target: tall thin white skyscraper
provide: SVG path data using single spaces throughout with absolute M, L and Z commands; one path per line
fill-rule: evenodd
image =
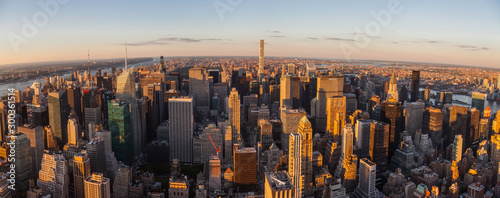
M 230 93 L 228 100 L 228 109 L 229 109 L 228 113 L 229 121 L 231 125 L 233 131 L 233 135 L 232 138 L 233 144 L 236 143 L 239 138 L 240 134 L 240 125 L 241 121 L 240 106 L 240 101 L 239 97 L 238 92 L 234 87 Z
M 289 137 L 289 148 L 288 167 L 288 171 L 292 180 L 292 182 L 295 188 L 295 198 L 300 198 L 302 194 L 303 187 L 302 182 L 302 157 L 301 153 L 302 145 L 302 135 L 299 133 L 292 133 Z
M 261 75 L 264 74 L 264 40 L 260 40 L 259 55 L 259 67 L 258 71 L 259 79 L 261 79 Z

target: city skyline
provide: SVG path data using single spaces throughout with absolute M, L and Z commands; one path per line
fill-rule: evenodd
M 500 18 L 496 8 L 500 8 L 500 3 L 492 0 L 479 2 L 459 1 L 448 1 L 434 2 L 429 6 L 430 1 L 405 1 L 363 2 L 363 7 L 356 3 L 320 1 L 314 4 L 305 4 L 298 1 L 280 2 L 216 0 L 194 3 L 167 1 L 114 3 L 110 2 L 42 1 L 38 4 L 8 1 L 0 2 L 0 20 L 9 21 L 0 25 L 0 35 L 4 35 L 0 42 L 0 65 L 8 65 L 16 63 L 47 61 L 80 60 L 86 59 L 88 48 L 92 59 L 120 58 L 124 56 L 123 45 L 126 39 L 130 57 L 185 56 L 258 56 L 258 51 L 254 48 L 260 38 L 266 41 L 266 57 L 302 57 L 336 59 L 353 59 L 422 62 L 491 67 L 498 67 L 498 61 L 494 58 L 499 51 Z M 36 25 L 36 31 L 27 37 L 23 33 L 23 26 L 30 23 Z M 390 13 L 390 20 L 376 19 L 382 13 Z M 46 2 L 56 2 L 57 8 L 52 5 L 45 9 L 43 5 L 50 5 Z M 375 28 L 371 29 L 372 33 L 365 31 L 367 26 L 380 28 L 380 32 Z M 44 20 L 43 16 L 47 16 L 45 23 L 36 23 L 36 20 Z M 369 42 L 360 42 L 367 38 Z

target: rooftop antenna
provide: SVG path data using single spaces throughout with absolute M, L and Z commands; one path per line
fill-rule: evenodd
M 88 73 L 90 77 L 90 59 L 89 48 L 88 50 Z
M 125 61 L 125 70 L 127 70 L 127 58 L 128 60 L 127 55 L 127 43 L 125 39 L 125 50 L 126 54 Z

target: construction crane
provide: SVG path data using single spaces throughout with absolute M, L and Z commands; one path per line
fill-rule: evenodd
M 208 136 L 211 142 L 217 153 L 217 156 L 219 156 L 220 150 L 220 145 L 219 148 L 217 148 L 212 139 L 209 133 L 207 133 Z

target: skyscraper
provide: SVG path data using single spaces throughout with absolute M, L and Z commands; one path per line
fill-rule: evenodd
M 441 146 L 443 144 L 442 140 L 443 128 L 443 112 L 439 109 L 432 107 L 428 107 L 424 110 L 423 117 L 422 132 L 429 134 L 433 142 L 433 145 L 437 146 Z
M 412 72 L 412 80 L 411 85 L 412 83 L 411 92 L 411 102 L 416 102 L 418 100 L 419 94 L 420 75 L 420 71 L 414 70 Z
M 42 161 L 42 168 L 39 172 L 39 177 L 37 181 L 37 185 L 41 188 L 44 194 L 51 194 L 55 197 L 68 198 L 69 196 L 69 184 L 70 186 L 67 162 L 62 154 L 58 154 L 52 153 L 45 151 Z
M 106 174 L 107 170 L 106 161 L 106 157 L 104 141 L 98 138 L 94 138 L 87 143 L 87 153 L 88 157 L 90 160 L 90 168 L 93 174 L 95 172 Z
M 301 167 L 302 169 L 302 173 L 303 195 L 309 195 L 313 194 L 313 165 L 312 167 L 313 140 L 312 138 L 313 134 L 312 127 L 310 122 L 305 115 L 303 116 L 298 126 L 298 133 L 302 136 L 301 153 L 302 163 Z
M 109 130 L 111 131 L 112 143 L 112 148 L 115 153 L 117 160 L 121 161 L 127 164 L 132 164 L 133 160 L 133 156 L 129 155 L 134 152 L 133 151 L 132 122 L 128 104 L 121 100 L 112 100 L 108 102 L 108 114 Z
M 376 121 L 371 123 L 370 136 L 370 148 L 369 152 L 370 156 L 374 163 L 375 163 L 379 166 L 378 170 L 382 173 L 387 169 L 388 158 L 389 146 L 389 125 L 385 123 L 381 122 L 376 122 Z
M 264 40 L 260 40 L 259 51 L 259 65 L 258 72 L 259 78 L 261 81 L 261 75 L 264 74 Z
M 331 97 L 327 98 L 327 132 L 329 136 L 333 138 L 333 141 L 338 142 L 340 142 L 340 138 L 342 137 L 342 129 L 344 128 L 346 121 L 346 97 L 344 96 L 340 96 L 336 97 Z
M 194 101 L 196 101 L 196 109 L 205 115 L 208 114 L 209 109 L 210 105 L 210 98 L 209 83 L 208 79 L 209 75 L 205 66 L 195 66 L 189 70 L 189 94 L 194 95 Z
M 347 124 L 343 129 L 342 140 L 342 151 L 337 168 L 334 175 L 342 178 L 343 184 L 347 191 L 351 192 L 354 190 L 356 182 L 356 177 L 357 155 L 353 155 L 353 129 L 351 124 Z
M 146 124 L 141 122 L 139 111 L 136 99 L 135 82 L 135 67 L 131 67 L 130 69 L 125 69 L 122 74 L 117 77 L 116 99 L 124 100 L 128 105 L 130 118 L 131 130 L 132 152 L 133 150 L 134 157 L 138 156 L 142 150 L 142 135 L 141 133 L 142 129 L 141 124 Z M 108 108 L 111 108 L 109 104 L 108 102 Z
M 343 83 L 344 77 L 337 75 L 322 75 L 317 78 L 317 99 L 315 107 L 315 114 L 316 130 L 322 132 L 326 132 L 327 120 L 327 106 L 328 98 L 335 97 L 339 97 L 343 96 L 343 91 L 344 81 Z
M 79 128 L 77 120 L 74 118 L 69 118 L 67 124 L 68 144 L 75 145 L 76 145 L 78 141 L 80 138 Z
M 377 190 L 375 185 L 376 177 L 376 167 L 377 165 L 368 159 L 366 158 L 362 158 L 359 162 L 359 182 L 357 187 L 355 191 L 355 197 L 360 198 L 377 198 L 379 197 L 378 190 Z
M 280 137 L 282 150 L 286 151 L 288 148 L 289 133 L 290 134 L 294 132 L 297 132 L 297 126 L 299 126 L 301 118 L 302 119 L 305 115 L 306 117 L 306 112 L 304 110 L 300 109 L 289 109 L 289 105 L 288 108 L 283 108 L 282 107 L 281 112 L 282 132 Z
M 34 127 L 32 126 L 25 126 L 23 127 L 18 127 L 18 131 L 27 135 L 27 137 L 30 141 L 31 148 L 32 170 L 32 175 L 34 175 L 33 178 L 37 178 L 38 172 L 41 168 L 41 163 L 43 155 L 45 142 L 44 144 L 44 131 L 43 127 L 39 126 Z
M 457 162 L 461 161 L 462 157 L 463 143 L 463 139 L 462 135 L 455 135 L 455 137 L 453 143 L 452 142 L 453 147 L 452 156 L 452 160 L 457 161 Z
M 85 198 L 111 198 L 110 191 L 111 190 L 110 181 L 108 178 L 104 177 L 102 173 L 93 173 L 93 174 L 85 179 Z
M 415 135 L 416 131 L 422 129 L 423 115 L 424 110 L 425 106 L 425 103 L 421 102 L 409 102 L 411 103 L 407 103 L 405 111 L 405 124 L 406 128 L 405 129 L 412 137 L 412 139 L 415 139 Z
M 280 81 L 280 107 L 287 106 L 293 106 L 293 77 L 290 75 L 282 75 Z
M 7 136 L 7 140 L 11 141 L 14 140 L 14 145 L 10 145 L 10 152 L 15 154 L 14 159 L 16 160 L 11 162 L 15 167 L 15 186 L 17 194 L 22 196 L 27 194 L 26 193 L 29 189 L 29 181 L 32 174 L 32 155 L 30 141 L 26 134 L 18 132 L 16 135 Z
M 90 167 L 90 162 L 88 156 L 86 152 L 81 152 L 74 155 L 73 165 L 72 163 L 73 169 L 73 177 L 74 185 L 75 197 L 80 198 L 84 198 L 85 196 L 85 184 L 84 182 L 87 177 L 90 176 L 91 172 Z
M 289 173 L 293 184 L 295 188 L 295 197 L 297 198 L 302 197 L 303 184 L 302 179 L 302 156 L 301 152 L 302 144 L 302 135 L 298 133 L 291 133 L 289 137 L 290 138 L 289 143 L 288 169 L 288 173 Z
M 393 71 L 389 84 L 389 88 L 387 93 L 386 100 L 387 101 L 391 100 L 391 99 L 397 102 L 399 101 L 399 95 L 397 85 L 397 81 L 395 76 L 395 72 Z
M 359 151 L 358 155 L 361 157 L 362 156 L 367 156 L 369 155 L 370 135 L 370 127 L 373 120 L 358 120 L 356 121 L 355 130 L 355 143 Z
M 234 154 L 234 183 L 242 188 L 250 187 L 251 186 L 257 184 L 257 153 L 255 148 L 251 147 L 243 148 L 245 147 L 237 148 L 239 145 L 235 145 L 236 148 L 233 148 Z
M 130 169 L 127 165 L 120 164 L 115 174 L 115 180 L 113 184 L 113 193 L 114 197 L 128 197 L 129 185 L 132 179 L 132 174 Z
M 240 99 L 238 93 L 238 91 L 234 88 L 233 88 L 230 93 L 228 100 L 228 114 L 229 122 L 232 128 L 233 132 L 232 131 L 233 136 L 232 137 L 233 143 L 240 138 L 240 134 L 241 114 L 241 110 L 240 112 L 241 104 Z
M 472 95 L 472 103 L 471 108 L 475 108 L 480 111 L 481 114 L 484 114 L 485 106 L 487 95 L 487 94 L 477 92 L 473 92 Z
M 49 119 L 51 127 L 57 142 L 59 148 L 62 149 L 65 143 L 67 143 L 68 139 L 66 131 L 67 129 L 68 112 L 67 105 L 68 107 L 66 93 L 64 90 L 59 92 L 52 92 L 48 94 L 48 105 Z
M 192 97 L 173 97 L 169 99 L 169 116 L 170 120 L 169 129 L 170 151 L 170 159 L 179 159 L 180 162 L 185 162 L 190 163 L 193 159 L 193 141 L 194 119 L 193 115 L 194 107 L 194 102 Z
M 392 157 L 393 153 L 397 149 L 400 142 L 399 137 L 400 139 L 401 127 L 402 126 L 401 119 L 401 111 L 402 107 L 400 102 L 392 101 L 394 100 L 390 100 L 382 103 L 381 108 L 381 121 L 389 124 L 390 128 L 389 137 L 389 157 Z

